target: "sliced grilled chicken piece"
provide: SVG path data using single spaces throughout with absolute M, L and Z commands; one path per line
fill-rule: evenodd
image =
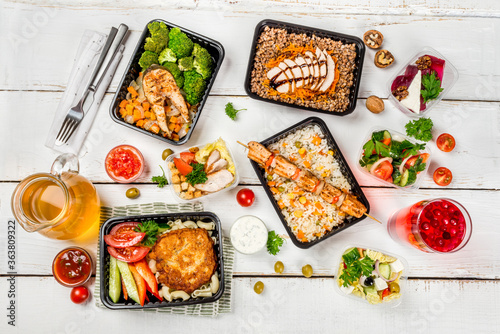
M 333 202 L 335 197 L 339 197 L 343 194 L 340 190 L 329 183 L 325 183 L 324 187 L 320 193 L 321 198 L 323 198 L 326 202 L 335 204 L 337 204 Z
M 311 58 L 305 55 L 303 57 L 306 62 L 307 66 L 308 64 L 309 75 L 309 79 L 308 84 L 304 87 L 306 88 L 310 88 L 314 81 L 314 71 L 313 62 Z
M 221 190 L 233 182 L 234 178 L 233 174 L 226 169 L 223 169 L 216 172 L 207 175 L 207 180 L 204 184 L 199 184 L 193 185 L 196 189 L 207 192 L 216 192 Z
M 323 52 L 327 60 L 327 73 L 325 81 L 323 83 L 319 89 L 322 93 L 328 90 L 332 84 L 335 78 L 335 67 L 336 65 L 333 59 L 326 51 L 327 50 L 323 50 Z
M 274 170 L 273 171 L 280 176 L 287 178 L 291 178 L 294 176 L 298 169 L 295 165 L 282 156 L 281 155 L 277 155 L 274 159 L 276 162 L 276 166 Z
M 227 168 L 228 164 L 227 160 L 223 159 L 220 159 L 218 160 L 206 168 L 206 173 L 209 174 L 216 172 L 220 170 L 225 169 Z
M 280 75 L 282 71 L 279 67 L 272 67 L 267 73 L 267 78 L 270 80 L 274 80 L 272 79 Z
M 285 59 L 284 62 L 291 68 L 294 79 L 295 84 L 295 88 L 299 88 L 303 86 L 304 82 L 304 75 L 303 75 L 301 67 L 294 61 L 290 59 Z
M 306 87 L 308 86 L 310 78 L 310 74 L 309 67 L 306 61 L 303 57 L 299 56 L 298 55 L 295 59 L 295 63 L 299 66 L 302 72 L 304 83 L 303 81 L 303 86 Z
M 215 149 L 210 153 L 206 163 L 205 166 L 205 170 L 210 166 L 220 159 L 221 157 L 220 153 L 219 151 Z
M 280 62 L 280 63 L 278 66 L 282 69 L 284 74 L 287 76 L 289 85 L 289 91 L 287 92 L 291 92 L 295 91 L 296 86 L 295 83 L 294 76 L 291 68 L 284 62 Z
M 301 188 L 309 192 L 313 192 L 316 188 L 320 181 L 317 177 L 313 175 L 310 171 L 306 170 L 301 170 L 297 179 L 296 180 L 296 184 Z
M 320 72 L 320 79 L 318 83 L 315 88 L 315 90 L 319 90 L 326 78 L 327 74 L 327 60 L 325 54 L 318 48 L 316 48 L 316 55 L 318 59 L 319 68 Z
M 316 90 L 317 87 L 320 79 L 320 73 L 318 59 L 315 54 L 310 51 L 306 51 L 306 55 L 311 59 L 313 68 L 313 82 L 309 88 L 312 90 Z
M 367 210 L 366 208 L 362 203 L 358 201 L 356 197 L 350 194 L 346 194 L 346 195 L 340 207 L 340 210 L 348 214 L 357 218 L 358 218 L 362 217 Z
M 247 157 L 252 160 L 262 165 L 266 165 L 267 161 L 270 159 L 273 154 L 263 145 L 259 143 L 254 141 L 250 141 L 248 144 L 249 151 Z
M 322 191 L 324 187 L 326 182 L 323 180 L 322 179 L 316 188 L 316 190 L 314 190 L 314 194 L 318 196 Z
M 283 93 L 287 93 L 290 89 L 291 85 L 290 85 L 288 77 L 280 67 L 273 67 L 272 69 L 268 71 L 267 76 L 270 81 L 270 86 L 278 91 L 278 92 Z

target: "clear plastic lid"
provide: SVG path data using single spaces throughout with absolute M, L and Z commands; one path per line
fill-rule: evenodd
M 172 162 L 173 163 L 174 158 L 179 158 L 181 152 L 189 152 L 191 148 L 197 148 L 201 149 L 207 145 L 211 144 L 217 140 L 211 142 L 193 146 L 187 149 L 185 149 L 177 153 L 172 154 L 165 160 L 166 164 L 166 175 L 169 183 L 169 187 L 172 193 L 177 200 L 181 202 L 202 201 L 207 198 L 221 193 L 227 191 L 236 187 L 239 183 L 239 175 L 237 165 L 233 154 L 230 147 L 226 141 L 221 138 L 225 145 L 235 167 L 234 180 L 230 185 L 223 189 L 219 191 L 213 193 L 209 193 L 200 197 L 189 199 L 185 199 L 179 196 L 181 195 L 175 191 L 172 181 L 172 173 L 169 167 L 169 163 Z
M 338 261 L 337 262 L 338 264 L 336 268 L 334 281 L 335 291 L 342 296 L 356 300 L 365 303 L 370 304 L 365 298 L 356 296 L 351 293 L 347 294 L 340 289 L 338 277 L 340 270 L 340 266 L 342 262 L 342 255 L 348 250 L 352 248 L 361 248 L 365 250 L 367 249 L 378 252 L 383 254 L 400 260 L 403 265 L 404 269 L 399 277 L 400 297 L 386 302 L 382 301 L 381 303 L 377 304 L 372 304 L 380 307 L 384 307 L 391 308 L 396 307 L 400 305 L 404 296 L 407 292 L 407 282 L 408 272 L 409 266 L 407 261 L 402 257 L 393 253 L 378 249 L 379 248 L 368 247 L 364 245 L 347 245 L 344 247 L 342 247 L 337 257 Z
M 400 111 L 411 117 L 421 117 L 426 116 L 428 112 L 446 96 L 458 79 L 459 75 L 457 69 L 446 58 L 433 48 L 429 47 L 424 47 L 422 50 L 409 59 L 409 61 L 405 63 L 405 65 L 398 70 L 395 75 L 391 77 L 387 84 L 388 98 Z M 445 61 L 441 87 L 443 90 L 436 99 L 429 101 L 426 105 L 426 109 L 418 113 L 414 112 L 405 106 L 393 96 L 391 88 L 392 84 L 397 77 L 404 74 L 409 65 L 414 65 L 417 59 L 425 55 L 429 55 L 441 59 Z
M 424 170 L 417 174 L 417 177 L 415 183 L 403 187 L 393 183 L 381 179 L 370 173 L 366 167 L 362 167 L 358 160 L 362 158 L 364 152 L 363 147 L 371 138 L 373 133 L 381 131 L 387 131 L 391 134 L 392 140 L 400 141 L 407 140 L 414 144 L 418 144 L 419 142 L 408 137 L 396 131 L 386 128 L 378 127 L 374 127 L 369 131 L 367 135 L 364 139 L 362 143 L 359 151 L 357 165 L 359 170 L 365 174 L 378 181 L 379 183 L 399 189 L 407 190 L 411 190 L 418 189 L 422 179 L 426 173 L 431 161 L 432 155 L 430 149 L 427 144 L 425 149 L 420 151 L 420 154 L 428 152 L 429 156 L 426 162 L 426 165 Z

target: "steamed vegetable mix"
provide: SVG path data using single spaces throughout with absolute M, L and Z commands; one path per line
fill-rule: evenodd
M 359 161 L 360 165 L 364 168 L 371 174 L 380 179 L 402 187 L 410 186 L 416 182 L 418 174 L 425 170 L 427 161 L 430 155 L 427 153 L 421 153 L 425 148 L 425 144 L 414 144 L 403 138 L 399 139 L 395 138 L 386 130 L 373 132 L 369 141 L 364 144 L 362 156 Z

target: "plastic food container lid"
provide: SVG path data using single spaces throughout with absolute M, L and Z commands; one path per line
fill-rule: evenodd
M 230 237 L 231 243 L 236 250 L 243 254 L 254 254 L 262 250 L 266 246 L 268 237 L 268 231 L 266 225 L 260 218 L 250 215 L 244 215 L 246 216 L 239 217 L 233 224 L 230 230 Z M 256 224 L 254 230 L 250 229 L 249 220 Z M 244 238 L 246 242 L 242 242 L 243 237 Z M 251 236 L 255 239 L 250 240 Z M 248 249 L 244 249 L 244 247 L 248 247 Z
M 342 247 L 337 257 L 337 264 L 336 268 L 334 281 L 335 291 L 342 296 L 362 302 L 371 305 L 387 308 L 392 308 L 396 307 L 400 305 L 407 291 L 407 281 L 409 265 L 405 258 L 390 252 L 385 251 L 377 248 L 369 247 L 365 245 L 347 245 L 344 247 Z M 399 279 L 400 291 L 400 298 L 395 299 L 388 302 L 384 302 L 377 304 L 370 304 L 366 299 L 349 294 L 344 293 L 340 288 L 338 284 L 338 274 L 340 269 L 340 265 L 344 252 L 349 249 L 354 247 L 373 250 L 400 260 L 403 264 L 404 268 L 402 273 Z
M 457 69 L 452 64 L 452 63 L 436 50 L 430 47 L 424 47 L 423 49 L 408 60 L 403 67 L 400 68 L 390 79 L 387 84 L 388 98 L 397 108 L 408 116 L 413 117 L 421 117 L 426 116 L 428 112 L 446 96 L 458 79 L 459 75 Z M 445 61 L 442 86 L 443 90 L 439 95 L 437 99 L 429 101 L 426 105 L 426 109 L 420 113 L 415 113 L 401 104 L 392 94 L 391 87 L 396 77 L 403 74 L 408 66 L 414 64 L 418 58 L 425 55 L 430 55 L 441 59 Z
M 217 192 L 211 193 L 197 198 L 189 199 L 185 199 L 181 198 L 179 194 L 175 192 L 172 182 L 172 174 L 168 166 L 171 161 L 172 163 L 174 158 L 179 158 L 181 152 L 189 152 L 190 149 L 196 147 L 202 149 L 206 145 L 211 144 L 217 140 L 217 139 L 211 142 L 192 146 L 177 153 L 171 154 L 165 161 L 166 165 L 166 169 L 165 171 L 169 184 L 170 191 L 179 202 L 202 201 L 207 198 L 225 192 L 234 188 L 239 184 L 239 177 L 238 168 L 233 154 L 228 142 L 221 138 L 225 145 L 227 149 L 235 167 L 235 171 L 233 183 L 227 187 Z
M 418 189 L 422 179 L 426 173 L 431 161 L 432 156 L 431 151 L 426 143 L 426 148 L 420 151 L 422 155 L 422 153 L 429 153 L 429 158 L 427 159 L 425 169 L 417 175 L 417 178 L 414 184 L 403 187 L 397 185 L 387 181 L 381 179 L 372 174 L 364 167 L 360 166 L 359 160 L 363 155 L 364 150 L 363 149 L 364 144 L 370 140 L 374 132 L 382 131 L 386 130 L 391 134 L 392 140 L 396 140 L 400 141 L 407 140 L 414 144 L 419 144 L 419 142 L 401 133 L 388 128 L 378 127 L 373 127 L 368 133 L 361 144 L 359 153 L 358 154 L 358 160 L 356 163 L 359 170 L 366 175 L 368 175 L 372 178 L 376 180 L 381 184 L 408 191 Z

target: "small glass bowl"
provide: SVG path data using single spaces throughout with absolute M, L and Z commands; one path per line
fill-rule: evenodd
M 142 174 L 144 170 L 145 165 L 145 161 L 144 158 L 142 154 L 138 149 L 133 146 L 123 144 L 125 145 L 120 145 L 115 147 L 109 151 L 105 159 L 105 169 L 108 175 L 113 181 L 126 184 L 126 183 L 130 183 L 138 179 Z M 120 148 L 131 150 L 140 161 L 141 162 L 141 166 L 139 172 L 135 175 L 128 179 L 120 178 L 116 177 L 114 174 L 109 171 L 106 165 L 111 153 Z
M 92 275 L 94 264 L 92 258 L 88 252 L 82 248 L 74 246 L 72 246 L 64 249 L 59 252 L 55 257 L 52 264 L 52 272 L 54 277 L 58 283 L 66 287 L 72 288 L 78 286 L 85 284 L 89 280 Z M 77 250 L 84 254 L 84 256 L 88 258 L 90 264 L 90 268 L 88 273 L 83 276 L 78 280 L 70 283 L 62 280 L 59 276 L 55 268 L 57 260 L 66 252 L 71 250 Z
M 249 255 L 257 253 L 266 247 L 268 235 L 267 228 L 264 222 L 259 218 L 255 216 L 251 215 L 246 215 L 241 217 L 240 217 L 235 221 L 231 227 L 230 232 L 230 237 L 231 243 L 236 250 L 240 253 L 244 254 Z M 238 225 L 244 224 L 244 219 L 252 219 L 259 227 L 263 232 L 265 229 L 265 237 L 263 234 L 261 240 L 255 240 L 254 245 L 252 245 L 256 248 L 250 251 L 246 251 L 241 248 L 242 245 L 236 240 L 238 236 L 236 234 L 236 229 L 240 226 Z M 247 237 L 247 234 L 243 235 Z

